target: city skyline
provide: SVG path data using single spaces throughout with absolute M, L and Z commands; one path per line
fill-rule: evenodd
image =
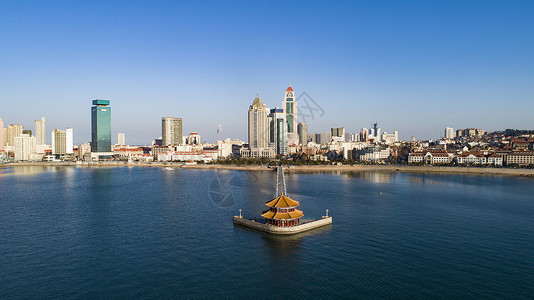
M 391 3 L 235 3 L 231 5 L 158 2 L 149 6 L 134 3 L 126 9 L 119 3 L 25 3 L 3 3 L 0 13 L 0 28 L 6 47 L 0 49 L 3 60 L 0 64 L 0 115 L 6 128 L 9 124 L 21 124 L 32 129 L 35 120 L 46 116 L 47 140 L 53 128 L 75 128 L 75 145 L 92 140 L 86 103 L 92 99 L 111 99 L 114 109 L 112 127 L 113 143 L 118 132 L 127 134 L 129 144 L 147 144 L 161 134 L 159 119 L 167 115 L 183 118 L 183 135 L 196 131 L 207 141 L 215 141 L 219 123 L 223 129 L 220 136 L 247 140 L 246 111 L 258 91 L 263 103 L 272 108 L 282 103 L 285 89 L 290 81 L 297 97 L 305 92 L 325 111 L 324 116 L 306 121 L 309 134 L 343 126 L 349 132 L 357 132 L 377 121 L 385 132 L 398 130 L 401 139 L 435 139 L 443 135 L 444 128 L 482 128 L 491 131 L 509 128 L 533 129 L 530 114 L 534 109 L 532 83 L 534 76 L 533 37 L 528 33 L 534 22 L 528 13 L 534 9 L 534 3 Z M 503 105 L 521 109 L 502 110 Z M 85 24 L 82 19 L 99 20 Z

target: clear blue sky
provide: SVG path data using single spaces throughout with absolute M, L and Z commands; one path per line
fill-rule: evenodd
M 413 135 L 418 139 L 439 137 L 446 126 L 457 128 L 474 127 L 490 130 L 510 128 L 534 129 L 534 1 L 302 1 L 298 2 L 124 1 L 0 1 L 0 116 L 6 124 L 19 123 L 33 130 L 33 120 L 46 116 L 48 129 L 74 127 L 75 143 L 90 141 L 90 111 L 91 99 L 111 99 L 113 136 L 115 142 L 117 132 L 125 132 L 128 144 L 146 144 L 161 135 L 161 116 L 183 117 L 185 134 L 197 130 L 205 140 L 215 140 L 217 125 L 222 123 L 222 137 L 246 139 L 247 110 L 258 90 L 263 101 L 270 107 L 281 101 L 289 81 L 298 95 L 305 90 L 325 111 L 324 115 L 308 121 L 310 132 L 318 132 L 342 125 L 351 133 L 368 126 L 377 119 L 383 131 L 398 130 L 404 140 Z

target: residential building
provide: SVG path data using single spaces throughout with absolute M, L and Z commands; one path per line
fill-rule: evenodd
M 1 117 L 0 120 L 0 151 L 3 151 L 4 149 L 4 132 L 3 121 Z
M 46 145 L 46 121 L 45 117 L 43 117 L 39 120 L 35 120 L 35 129 L 36 145 Z
M 452 139 L 456 137 L 456 135 L 454 129 L 449 127 L 446 127 L 445 131 L 444 132 L 444 137 L 448 139 Z
M 387 144 L 390 144 L 395 143 L 399 141 L 398 135 L 398 131 L 394 131 L 394 133 L 393 134 L 389 134 L 386 132 L 383 133 L 381 137 L 381 141 Z
M 6 135 L 5 137 L 6 141 L 5 145 L 8 146 L 14 146 L 14 138 L 22 135 L 23 133 L 23 126 L 19 124 L 10 124 L 6 129 Z
M 299 144 L 304 146 L 307 145 L 308 139 L 308 131 L 307 124 L 303 122 L 299 123 L 298 124 L 298 130 L 297 130 L 299 138 Z
M 297 125 L 297 103 L 294 95 L 294 91 L 290 84 L 285 92 L 284 96 L 284 100 L 282 106 L 287 124 L 287 136 L 288 144 L 291 145 L 299 144 L 299 136 L 297 130 L 298 130 Z
M 332 138 L 337 137 L 342 138 L 343 143 L 345 140 L 345 129 L 344 127 L 340 127 L 338 128 L 331 128 L 331 136 Z
M 323 131 L 322 133 L 316 134 L 316 143 L 318 144 L 325 145 L 331 142 L 332 140 L 331 132 L 327 131 Z
M 183 145 L 183 126 L 181 118 L 169 117 L 162 117 L 162 143 L 164 146 L 173 145 Z
M 111 107 L 109 106 L 110 102 L 109 100 L 103 100 L 97 99 L 92 101 L 93 106 L 91 108 L 92 139 L 91 146 L 92 152 L 102 152 L 111 153 Z
M 123 133 L 118 133 L 117 136 L 117 145 L 122 145 L 120 146 L 126 145 L 125 142 L 125 134 Z
M 21 135 L 14 137 L 14 148 L 15 160 L 20 161 L 27 161 L 32 160 L 32 157 L 35 153 L 35 137 L 33 137 L 28 134 L 21 134 Z
M 268 109 L 265 104 L 264 105 L 258 95 L 253 101 L 252 105 L 250 105 L 248 112 L 248 143 L 250 148 L 264 148 L 268 147 L 269 143 L 269 132 L 268 113 Z

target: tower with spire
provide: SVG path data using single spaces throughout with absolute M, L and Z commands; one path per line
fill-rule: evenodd
M 291 82 L 286 90 L 284 96 L 284 100 L 282 104 L 283 109 L 286 117 L 287 127 L 287 133 L 288 145 L 299 145 L 299 139 L 297 131 L 297 103 L 294 96 L 294 90 L 292 89 Z

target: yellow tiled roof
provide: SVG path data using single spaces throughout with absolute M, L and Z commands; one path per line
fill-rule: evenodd
M 283 213 L 277 213 L 269 210 L 262 214 L 262 217 L 269 219 L 275 219 L 279 220 L 284 219 L 295 219 L 303 217 L 303 212 L 299 210 L 295 210 L 291 212 Z
M 299 206 L 299 202 L 288 197 L 282 194 L 274 199 L 267 202 L 266 204 L 268 207 L 285 208 L 291 207 L 295 207 Z

